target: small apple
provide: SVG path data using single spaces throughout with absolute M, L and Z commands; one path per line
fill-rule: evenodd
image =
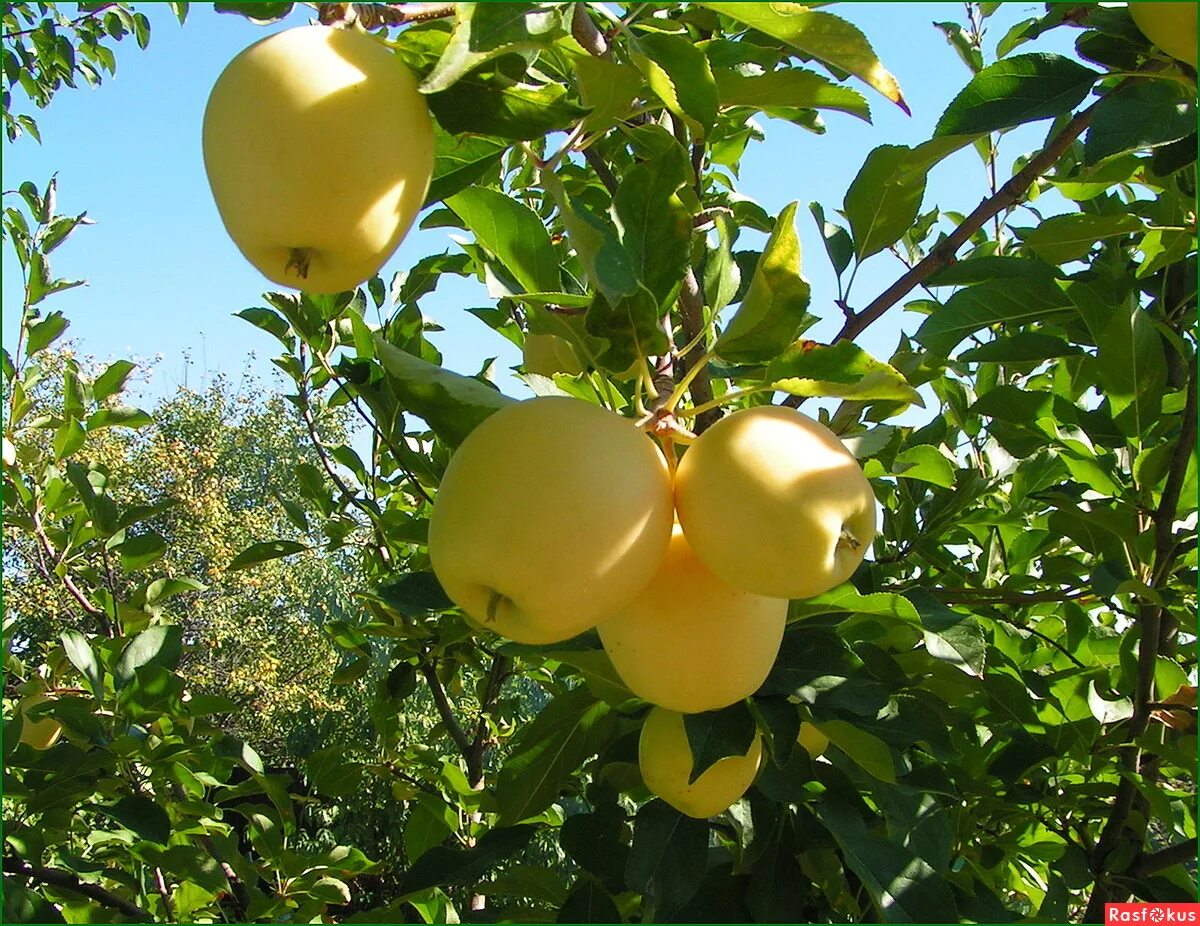
M 782 598 L 808 598 L 821 594 L 847 579 L 862 560 L 875 534 L 877 500 L 858 463 L 835 434 L 812 418 L 784 406 L 763 406 L 734 412 L 705 431 L 683 455 L 676 474 L 676 504 L 679 521 L 696 556 L 726 582 L 759 594 Z
M 1127 8 L 1136 25 L 1149 40 L 1169 55 L 1194 67 L 1197 65 L 1197 48 L 1198 4 L 1194 2 L 1130 2 Z
M 577 375 L 583 372 L 583 367 L 570 342 L 556 335 L 542 334 L 528 334 L 523 345 L 523 365 L 526 373 L 543 375 L 549 377 L 559 373 Z
M 47 693 L 39 692 L 27 696 L 19 702 L 18 709 L 23 715 L 19 740 L 37 750 L 47 750 L 57 743 L 63 732 L 63 725 L 51 717 L 30 718 L 28 710 L 51 699 Z
M 647 715 L 639 738 L 639 765 L 644 782 L 651 791 L 681 812 L 694 818 L 705 819 L 724 811 L 740 798 L 750 787 L 758 771 L 762 756 L 761 736 L 757 734 L 746 755 L 724 757 L 705 770 L 693 783 L 687 783 L 693 767 L 693 758 L 681 714 L 656 706 Z
M 732 585 L 718 577 L 694 555 L 681 528 L 676 523 L 668 550 L 655 576 L 630 602 L 596 626 L 604 646 L 626 686 L 639 697 L 670 710 L 691 713 L 721 709 L 752 694 L 765 680 L 779 651 L 789 606 L 785 599 L 763 597 Z
M 557 642 L 579 634 L 625 605 L 655 574 L 665 554 L 673 525 L 671 482 L 666 462 L 653 440 L 628 420 L 579 399 L 551 395 L 512 404 L 491 415 L 471 432 L 452 457 L 435 499 L 429 527 L 429 554 L 433 569 L 448 595 L 473 621 L 515 641 L 533 644 Z
M 295 28 L 269 36 L 239 53 L 220 75 L 209 98 L 203 121 L 203 153 L 208 178 L 223 224 L 243 255 L 272 282 L 316 293 L 332 293 L 352 289 L 371 278 L 396 249 L 423 204 L 433 167 L 433 131 L 428 109 L 411 73 L 382 41 L 358 29 L 315 25 Z
M 812 759 L 816 759 L 824 753 L 830 743 L 829 738 L 810 722 L 805 722 L 801 724 L 797 741 L 808 753 Z

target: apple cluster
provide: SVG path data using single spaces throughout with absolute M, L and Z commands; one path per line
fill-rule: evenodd
M 634 694 L 656 706 L 644 728 L 641 752 L 643 774 L 650 788 L 687 812 L 723 801 L 729 781 L 746 781 L 724 806 L 742 794 L 757 769 L 762 746 L 756 741 L 746 756 L 724 758 L 689 786 L 691 761 L 681 715 L 721 709 L 751 695 L 765 681 L 780 648 L 790 599 L 817 596 L 847 579 L 861 561 L 875 533 L 875 496 L 861 469 L 837 437 L 817 421 L 790 408 L 770 405 L 735 411 L 706 430 L 671 467 L 652 438 L 628 420 L 577 398 L 539 397 L 501 409 L 472 431 L 450 460 L 433 507 L 429 532 L 430 563 L 449 596 L 475 624 L 524 644 L 554 644 L 594 627 L 621 678 Z M 713 777 L 727 785 L 704 787 L 705 778 L 727 762 L 735 763 Z

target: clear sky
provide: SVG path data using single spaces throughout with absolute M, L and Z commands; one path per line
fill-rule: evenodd
M 265 374 L 277 342 L 233 314 L 261 302 L 260 294 L 271 286 L 237 252 L 221 225 L 205 179 L 200 148 L 201 119 L 207 96 L 218 74 L 237 52 L 269 32 L 307 22 L 313 11 L 300 5 L 284 22 L 263 27 L 197 2 L 181 28 L 165 4 L 139 4 L 153 23 L 150 46 L 143 51 L 128 37 L 116 46 L 117 74 L 97 89 L 62 89 L 46 111 L 34 111 L 44 143 L 26 136 L 3 147 L 3 188 L 10 191 L 27 179 L 41 187 L 57 171 L 60 214 L 86 212 L 98 224 L 81 229 L 52 255 L 55 275 L 89 280 L 89 285 L 51 298 L 43 305 L 66 312 L 79 350 L 103 360 L 160 358 L 146 398 L 167 393 L 185 381 L 195 389 L 218 371 L 237 378 L 254 352 L 253 368 Z M 792 200 L 821 202 L 831 217 L 870 149 L 881 144 L 917 144 L 928 139 L 942 110 L 966 81 L 967 71 L 933 22 L 965 19 L 962 3 L 837 3 L 828 9 L 862 27 L 885 65 L 897 76 L 913 111 L 911 118 L 860 83 L 875 116 L 873 125 L 833 111 L 824 115 L 828 133 L 818 137 L 782 121 L 766 120 L 767 142 L 751 146 L 743 162 L 740 192 L 756 199 L 773 215 Z M 472 375 L 492 355 L 505 367 L 520 360 L 510 344 L 462 309 L 490 304 L 481 285 L 451 277 L 421 303 L 426 316 L 447 328 L 433 337 L 449 367 Z M 924 205 L 968 213 L 987 192 L 983 164 L 969 147 L 941 164 L 932 173 Z M 818 339 L 832 335 L 840 321 L 833 275 L 806 207 L 797 217 L 804 250 L 804 271 L 813 286 L 812 311 L 829 320 L 806 335 Z M 865 262 L 850 301 L 860 308 L 905 270 L 898 260 L 885 252 Z M 456 248 L 445 228 L 412 233 L 384 269 L 385 280 L 426 254 Z M 15 343 L 21 298 L 19 269 L 6 244 L 3 256 L 3 342 L 11 350 Z M 902 324 L 911 331 L 920 319 L 896 308 L 861 338 L 862 347 L 884 359 L 891 353 Z M 1001 148 L 1001 182 L 1008 177 L 1014 157 L 1038 148 L 1049 124 L 1043 121 L 1006 136 Z M 1010 0 L 988 21 L 987 46 L 990 50 L 1014 22 L 1042 15 L 1044 5 Z M 1070 53 L 1075 31 L 1059 30 L 1021 49 Z M 503 371 L 497 381 L 510 394 L 527 395 L 522 384 Z M 31 110 L 17 90 L 13 104 L 19 113 Z M 758 243 L 763 236 L 745 235 L 738 246 Z

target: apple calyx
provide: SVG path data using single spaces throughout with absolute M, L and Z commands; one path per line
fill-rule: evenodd
M 838 540 L 837 546 L 847 548 L 853 551 L 858 550 L 862 543 L 854 534 L 850 532 L 848 528 L 843 527 Z
M 294 270 L 301 279 L 307 278 L 310 261 L 310 248 L 292 248 L 290 252 L 290 257 L 288 262 L 285 266 L 285 271 L 290 271 Z

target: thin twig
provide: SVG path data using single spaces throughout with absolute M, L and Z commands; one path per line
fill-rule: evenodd
M 471 755 L 471 741 L 459 723 L 450 704 L 444 688 L 437 674 L 435 665 L 423 662 L 419 668 L 429 685 L 436 707 L 447 730 L 465 760 Z
M 995 215 L 1019 202 L 1033 182 L 1054 164 L 1089 126 L 1094 115 L 1097 103 L 1080 112 L 1068 122 L 1055 138 L 1019 172 L 1013 176 L 992 196 L 986 199 L 951 232 L 949 236 L 911 269 L 897 280 L 866 307 L 848 318 L 834 340 L 853 339 L 935 271 L 953 262 L 958 250 Z

